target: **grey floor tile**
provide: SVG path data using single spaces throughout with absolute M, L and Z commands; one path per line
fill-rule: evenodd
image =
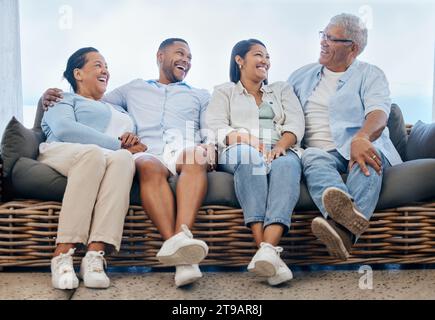
M 8 273 L 0 272 L 0 300 L 66 300 L 70 299 L 74 291 L 63 291 L 52 288 L 50 273 Z

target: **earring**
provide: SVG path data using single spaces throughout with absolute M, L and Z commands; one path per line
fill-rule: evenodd
M 242 65 L 239 65 L 239 68 L 242 69 Z

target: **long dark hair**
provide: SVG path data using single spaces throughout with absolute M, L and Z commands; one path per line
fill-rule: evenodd
M 234 47 L 232 51 L 230 65 L 230 81 L 234 83 L 239 83 L 241 76 L 240 68 L 235 60 L 236 56 L 240 56 L 244 59 L 253 46 L 258 44 L 266 48 L 266 46 L 260 41 L 256 39 L 251 39 L 247 40 L 244 40 L 237 43 Z M 264 80 L 264 84 L 268 85 L 268 79 Z
M 100 52 L 96 49 L 91 47 L 86 47 L 88 48 L 84 48 L 80 49 L 73 54 L 68 60 L 66 69 L 63 74 L 64 78 L 68 81 L 73 89 L 74 92 L 77 92 L 77 84 L 76 80 L 74 76 L 74 70 L 83 68 L 83 67 L 87 62 L 86 56 L 88 53 L 95 52 Z

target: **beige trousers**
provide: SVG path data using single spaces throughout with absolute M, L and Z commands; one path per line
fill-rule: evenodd
M 94 242 L 102 242 L 113 246 L 119 252 L 121 243 L 125 218 L 128 211 L 130 199 L 130 191 L 135 171 L 134 159 L 128 150 L 106 151 L 95 145 L 86 145 L 70 143 L 51 143 L 49 144 L 41 144 L 39 161 L 46 164 L 68 178 L 67 185 L 60 214 L 56 244 L 65 243 L 82 244 L 87 245 Z

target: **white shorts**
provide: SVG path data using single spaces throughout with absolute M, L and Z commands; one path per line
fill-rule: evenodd
M 194 147 L 196 145 L 193 143 L 186 143 L 182 146 L 175 146 L 171 144 L 166 145 L 164 149 L 163 154 L 154 154 L 146 152 L 137 153 L 133 155 L 133 159 L 136 160 L 144 156 L 150 156 L 158 160 L 169 170 L 172 175 L 176 176 L 178 175 L 177 170 L 177 162 L 184 151 L 188 148 Z

